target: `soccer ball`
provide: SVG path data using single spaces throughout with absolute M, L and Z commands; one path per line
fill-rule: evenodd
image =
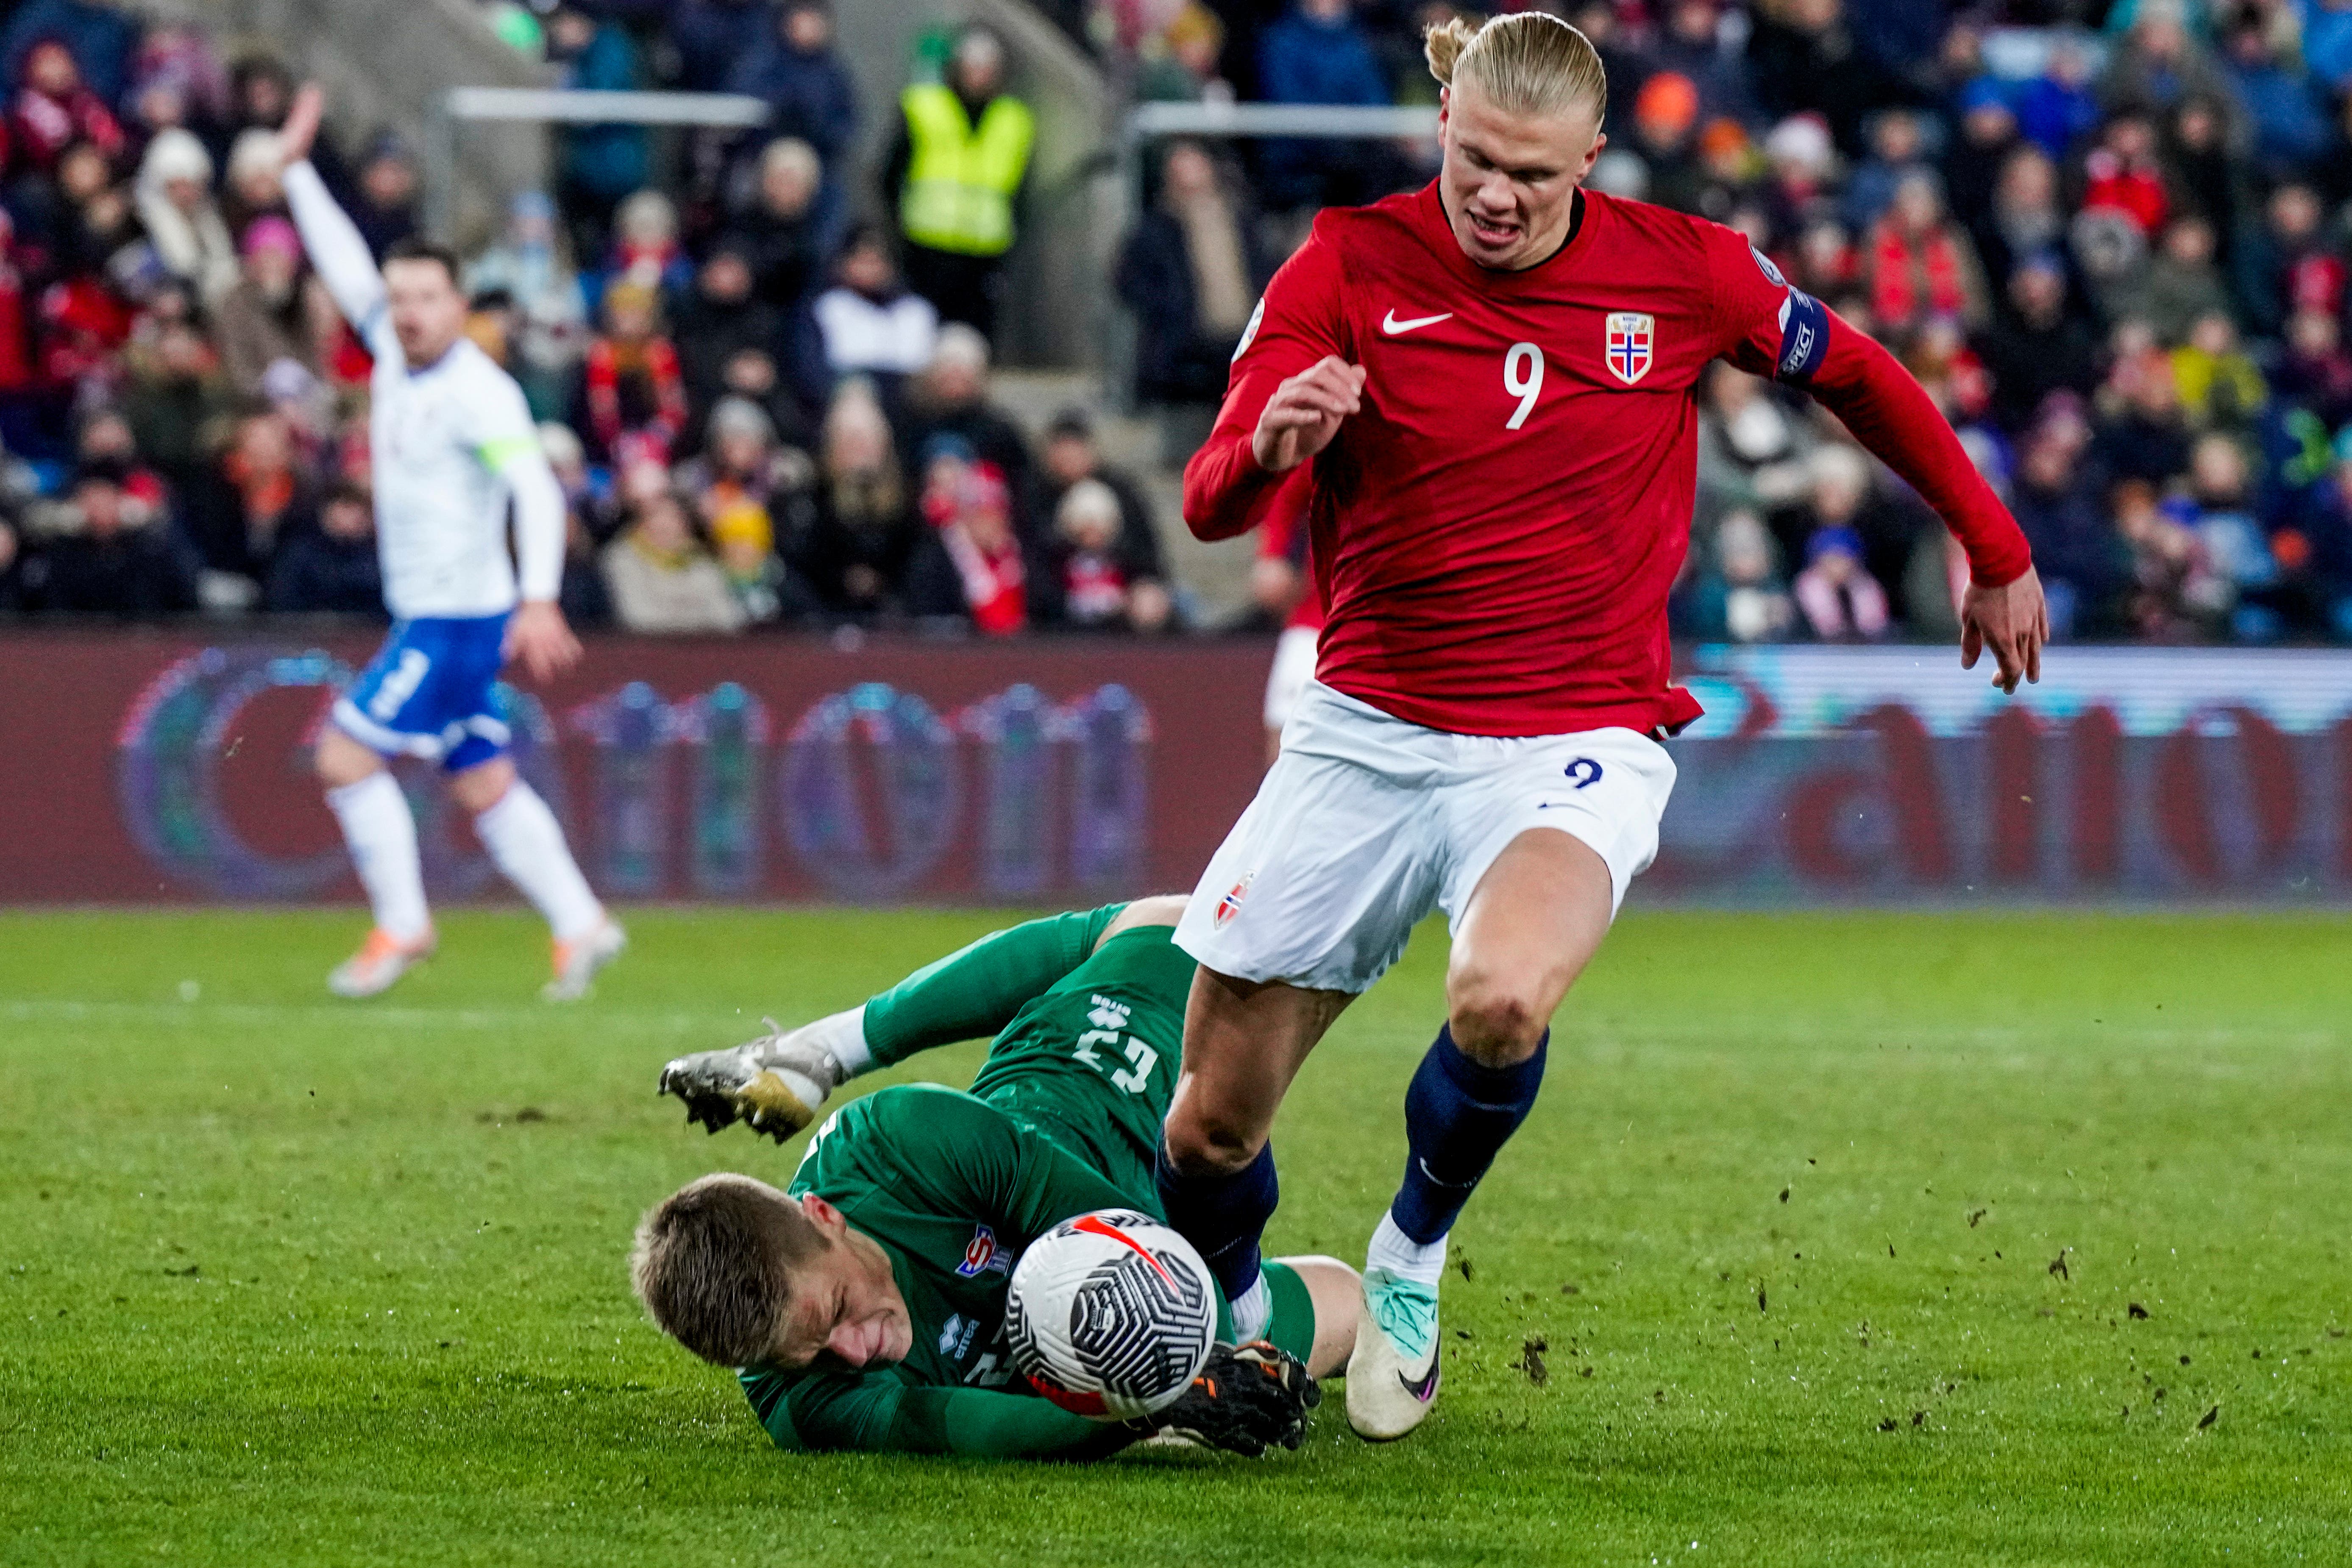
M 1176 1231 L 1138 1211 L 1108 1208 L 1066 1219 L 1028 1245 L 1013 1271 L 1006 1311 L 1012 1364 L 1044 1397 L 1079 1415 L 1106 1419 L 1134 1419 L 1163 1410 L 1187 1389 L 1209 1356 L 1218 1321 L 1218 1300 L 1210 1273 L 1197 1251 Z

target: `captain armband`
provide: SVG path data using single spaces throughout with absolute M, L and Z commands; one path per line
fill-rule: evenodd
M 1829 335 L 1829 313 L 1816 298 L 1791 287 L 1780 308 L 1778 318 L 1781 336 L 1775 374 L 1779 381 L 1802 385 L 1810 382 L 1825 359 Z

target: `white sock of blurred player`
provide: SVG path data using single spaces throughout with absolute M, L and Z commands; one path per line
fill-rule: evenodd
M 573 861 L 561 826 L 546 804 L 528 784 L 517 777 L 498 800 L 474 818 L 477 834 L 499 868 L 544 916 L 559 943 L 576 943 L 595 935 L 607 922 L 604 910 Z
M 329 790 L 325 796 L 337 819 L 371 904 L 375 927 L 406 946 L 416 946 L 430 935 L 430 920 L 423 885 L 415 826 L 404 794 L 388 771 L 378 771 L 353 784 Z

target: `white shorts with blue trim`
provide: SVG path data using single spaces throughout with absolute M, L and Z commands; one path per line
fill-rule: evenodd
M 407 619 L 395 623 L 383 647 L 331 710 L 336 727 L 383 755 L 409 755 L 440 762 L 446 772 L 460 772 L 495 758 L 506 749 L 510 736 L 497 694 L 508 615 L 476 617 Z
M 1599 853 L 1612 875 L 1612 914 L 1633 879 L 1655 859 L 1660 821 L 1676 777 L 1675 764 L 1657 742 L 1625 728 L 1519 739 L 1460 735 L 1415 726 L 1313 681 L 1284 730 L 1280 754 L 1201 879 L 1173 937 L 1202 966 L 1235 979 L 1361 993 L 1402 955 L 1414 925 L 1438 907 L 1456 929 L 1484 873 L 1521 832 L 1540 827 L 1564 831 Z

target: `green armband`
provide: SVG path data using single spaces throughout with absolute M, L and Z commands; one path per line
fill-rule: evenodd
M 540 444 L 535 435 L 495 438 L 479 443 L 476 448 L 477 454 L 485 467 L 494 473 L 502 473 L 515 458 L 540 451 Z

